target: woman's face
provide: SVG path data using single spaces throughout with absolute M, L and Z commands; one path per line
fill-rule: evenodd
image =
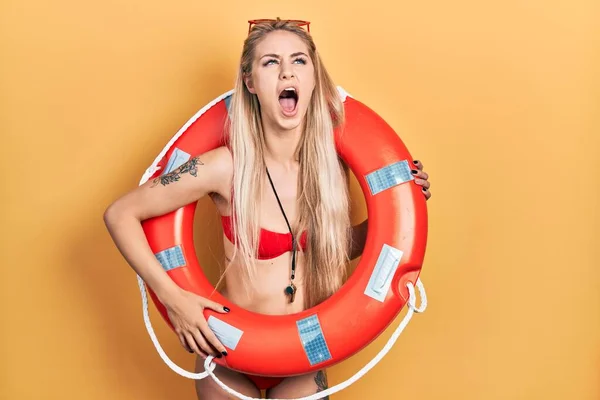
M 291 130 L 299 126 L 304 118 L 315 86 L 314 66 L 308 54 L 308 47 L 296 34 L 285 31 L 275 31 L 268 34 L 257 46 L 251 76 L 246 78 L 246 83 L 250 92 L 256 94 L 260 102 L 263 124 L 267 124 L 278 130 Z

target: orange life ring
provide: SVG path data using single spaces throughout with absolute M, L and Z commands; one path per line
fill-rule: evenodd
M 276 316 L 259 314 L 237 307 L 217 292 L 205 276 L 196 256 L 193 240 L 193 225 L 196 203 L 192 203 L 170 213 L 144 221 L 142 225 L 150 247 L 169 275 L 181 288 L 212 299 L 229 307 L 232 312 L 225 314 L 204 310 L 210 326 L 228 350 L 228 356 L 213 361 L 236 371 L 259 376 L 291 376 L 310 372 L 333 365 L 356 353 L 376 338 L 397 316 L 409 298 L 407 283 L 417 284 L 425 254 L 427 231 L 427 210 L 424 196 L 411 174 L 412 158 L 403 142 L 389 125 L 373 111 L 338 88 L 345 106 L 346 124 L 335 132 L 337 152 L 356 176 L 366 200 L 369 225 L 366 243 L 362 256 L 355 270 L 338 292 L 319 305 L 296 314 Z M 224 128 L 231 91 L 216 99 L 191 118 L 171 140 L 146 175 L 152 179 L 177 167 L 188 159 L 224 144 Z M 165 309 L 152 291 L 148 289 L 154 303 L 167 323 L 172 327 Z

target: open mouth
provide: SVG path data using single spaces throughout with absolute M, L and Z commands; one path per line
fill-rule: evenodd
M 290 114 L 295 112 L 298 101 L 298 95 L 295 88 L 290 87 L 285 89 L 280 93 L 279 98 L 279 102 L 285 114 Z

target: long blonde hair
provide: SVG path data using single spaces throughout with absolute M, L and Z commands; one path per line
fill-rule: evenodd
M 307 246 L 303 256 L 305 270 L 303 283 L 305 298 L 304 306 L 308 308 L 320 303 L 340 288 L 346 277 L 346 267 L 349 260 L 350 227 L 348 188 L 345 173 L 336 151 L 333 129 L 344 121 L 344 108 L 336 87 L 326 70 L 310 35 L 303 29 L 292 23 L 279 20 L 255 25 L 244 42 L 240 65 L 230 106 L 228 126 L 228 144 L 233 156 L 232 222 L 235 245 L 234 254 L 240 252 L 237 262 L 241 262 L 246 279 L 253 279 L 260 231 L 260 198 L 265 180 L 264 142 L 259 101 L 257 97 L 249 92 L 243 79 L 251 73 L 257 45 L 265 36 L 274 31 L 281 30 L 296 34 L 306 43 L 310 57 L 315 67 L 315 86 L 303 124 L 303 131 L 298 145 L 299 163 L 298 196 L 299 208 L 297 225 L 290 221 L 294 235 L 298 238 L 300 232 L 307 231 Z

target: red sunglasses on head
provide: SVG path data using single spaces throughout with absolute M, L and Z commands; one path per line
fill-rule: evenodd
M 281 20 L 283 21 L 292 23 L 300 27 L 306 27 L 308 33 L 309 32 L 310 34 L 310 23 L 309 21 L 299 20 Z M 249 23 L 248 34 L 250 33 L 252 26 L 257 24 L 269 22 L 275 22 L 278 20 L 274 19 L 257 19 L 253 20 L 249 20 L 248 23 Z

